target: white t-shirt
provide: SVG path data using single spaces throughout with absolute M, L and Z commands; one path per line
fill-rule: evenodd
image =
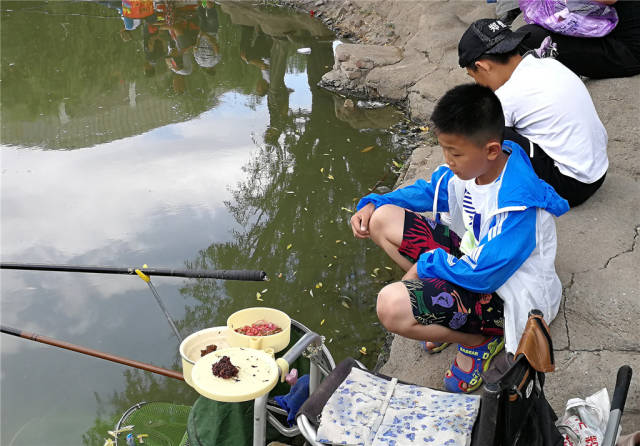
M 579 77 L 561 63 L 551 58 L 538 58 L 531 54 L 525 56 L 515 69 L 508 81 L 495 91 L 502 104 L 506 127 L 514 127 L 516 131 L 541 147 L 553 160 L 561 173 L 585 183 L 590 184 L 601 178 L 609 167 L 606 149 L 608 139 L 607 133 L 598 116 L 588 91 Z M 530 148 L 524 147 L 527 152 Z
M 495 202 L 499 189 L 498 177 L 494 182 L 484 185 L 477 185 L 474 178 L 465 182 L 465 189 L 463 199 L 463 219 L 466 230 L 461 242 L 460 248 L 462 252 L 469 255 L 472 250 L 476 247 L 482 237 L 479 231 L 484 218 L 488 215 L 490 207 L 494 208 L 496 207 L 491 205 Z

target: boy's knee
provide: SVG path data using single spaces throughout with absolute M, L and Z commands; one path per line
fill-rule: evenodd
M 369 230 L 371 238 L 375 241 L 381 238 L 386 237 L 386 233 L 390 226 L 390 222 L 398 219 L 401 213 L 404 222 L 404 210 L 394 205 L 382 205 L 374 211 L 369 222 Z
M 408 299 L 406 287 L 400 281 L 386 286 L 378 294 L 376 309 L 378 317 L 382 325 L 388 330 L 393 332 L 397 332 L 401 330 L 402 321 L 407 318 L 406 309 L 408 305 Z

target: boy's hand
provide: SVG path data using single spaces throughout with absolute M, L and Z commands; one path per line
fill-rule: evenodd
M 369 222 L 372 215 L 375 209 L 374 203 L 369 203 L 366 205 L 352 216 L 350 220 L 354 236 L 357 238 L 365 239 L 370 237 L 369 228 Z

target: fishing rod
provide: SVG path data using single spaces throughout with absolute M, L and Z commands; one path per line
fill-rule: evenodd
M 69 343 L 33 333 L 16 329 L 8 326 L 0 325 L 0 332 L 29 340 L 46 344 L 88 355 L 125 365 L 131 367 L 147 371 L 168 377 L 184 381 L 183 374 L 177 371 L 166 369 L 149 364 L 114 355 L 85 347 Z
M 138 275 L 136 269 L 149 276 L 162 276 L 196 278 L 207 278 L 227 280 L 256 281 L 263 281 L 267 280 L 266 272 L 255 270 L 185 270 L 161 268 L 152 268 L 144 267 L 140 268 L 130 267 L 77 266 L 73 265 L 26 264 L 7 262 L 1 262 L 0 269 L 10 269 L 27 270 L 48 271 L 71 272 L 113 274 Z

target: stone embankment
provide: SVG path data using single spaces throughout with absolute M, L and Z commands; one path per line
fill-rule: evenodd
M 623 432 L 640 431 L 640 246 L 640 75 L 631 78 L 603 80 L 585 80 L 601 119 L 608 131 L 610 167 L 603 187 L 586 203 L 557 220 L 558 244 L 556 266 L 564 287 L 563 302 L 559 314 L 551 325 L 557 370 L 547 376 L 546 393 L 557 414 L 561 414 L 568 398 L 585 397 L 606 386 L 611 397 L 618 367 L 626 363 L 633 367 L 635 374 L 630 390 L 623 419 Z M 436 101 L 449 88 L 471 80 L 457 65 L 457 43 L 464 30 L 476 19 L 495 16 L 494 8 L 478 0 L 427 1 L 415 0 L 356 1 L 292 0 L 291 4 L 313 14 L 343 37 L 355 43 L 337 46 L 334 68 L 322 78 L 321 86 L 351 97 L 390 102 L 402 106 L 415 121 L 426 123 Z M 443 375 L 456 352 L 452 347 L 437 355 L 429 355 L 421 351 L 418 343 L 396 336 L 393 340 L 389 357 L 381 371 L 405 380 L 441 389 Z M 412 153 L 400 186 L 428 176 L 434 167 L 442 162 L 441 153 L 432 136 L 426 135 L 425 142 Z

